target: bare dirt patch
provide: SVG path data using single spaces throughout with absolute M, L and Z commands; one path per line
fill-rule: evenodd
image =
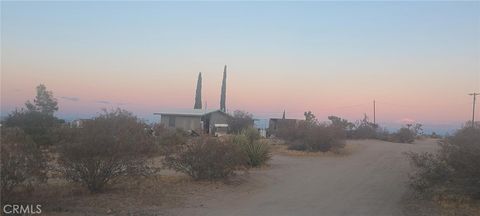
M 347 143 L 345 147 L 346 148 L 339 149 L 335 151 L 321 152 L 311 152 L 294 150 L 290 150 L 288 149 L 288 145 L 284 143 L 271 143 L 272 148 L 272 153 L 275 154 L 287 156 L 298 157 L 342 157 L 350 155 L 362 149 L 364 147 L 360 145 L 355 143 Z
M 430 141 L 413 144 L 406 144 L 392 143 L 375 140 L 349 140 L 347 145 L 352 146 L 352 153 L 347 156 L 338 156 L 327 153 L 292 155 L 282 147 L 274 149 L 274 153 L 269 169 L 250 172 L 249 177 L 246 182 L 237 187 L 213 191 L 204 194 L 200 197 L 190 197 L 182 208 L 177 208 L 169 210 L 176 215 L 310 215 L 404 215 L 403 198 L 404 194 L 408 192 L 407 179 L 411 167 L 403 152 L 408 151 L 430 151 L 435 147 L 435 143 Z

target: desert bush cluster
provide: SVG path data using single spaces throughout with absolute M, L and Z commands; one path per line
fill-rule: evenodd
M 170 168 L 188 175 L 197 180 L 213 180 L 222 179 L 232 175 L 238 170 L 243 170 L 249 167 L 255 167 L 265 164 L 270 158 L 270 149 L 268 144 L 260 140 L 260 136 L 257 130 L 249 127 L 240 133 L 230 137 L 218 138 L 206 136 L 197 137 L 186 140 L 182 138 L 177 138 L 183 136 L 177 131 L 167 136 L 161 143 L 164 147 L 165 161 L 165 165 Z
M 48 91 L 44 85 L 38 85 L 37 90 L 37 95 L 33 103 L 28 101 L 22 109 L 14 111 L 2 122 L 1 135 L 1 182 L 3 201 L 13 196 L 13 192 L 27 192 L 39 183 L 44 183 L 50 173 L 58 173 L 63 179 L 83 185 L 92 192 L 102 191 L 107 185 L 115 183 L 120 177 L 128 175 L 145 175 L 153 172 L 147 164 L 151 156 L 157 149 L 155 143 L 155 136 L 146 129 L 147 125 L 132 114 L 124 110 L 119 109 L 110 111 L 106 111 L 98 116 L 83 123 L 81 127 L 73 127 L 65 124 L 53 115 L 58 109 L 56 100 L 53 96 L 52 92 Z
M 278 137 L 286 140 L 288 144 L 288 148 L 292 150 L 296 150 L 316 152 L 319 151 L 324 152 L 332 150 L 336 150 L 344 147 L 345 145 L 346 132 L 341 126 L 337 125 L 327 124 L 318 122 L 313 113 L 309 112 L 305 112 L 306 120 L 295 125 L 291 124 L 279 128 L 277 135 Z
M 447 138 L 439 142 L 440 149 L 435 153 L 417 153 L 409 152 L 407 154 L 416 170 L 410 177 L 410 185 L 418 191 L 425 192 L 428 194 L 440 194 L 445 193 L 465 195 L 476 199 L 480 199 L 480 171 L 479 167 L 480 161 L 480 127 L 464 127 L 456 132 L 453 136 Z
M 239 146 L 227 141 L 212 137 L 203 136 L 201 137 L 193 138 L 187 143 L 174 146 L 175 150 L 169 152 L 165 158 L 165 162 L 168 167 L 191 176 L 194 180 L 210 180 L 221 179 L 232 175 L 234 171 L 242 167 L 246 161 L 245 156 Z
M 407 143 L 413 143 L 416 138 L 423 135 L 422 124 L 408 124 L 402 127 L 398 130 L 392 133 L 385 128 L 382 128 L 370 121 L 367 115 L 364 115 L 363 119 L 354 123 L 336 116 L 330 116 L 327 118 L 331 121 L 325 123 L 319 122 L 311 112 L 305 112 L 305 120 L 297 121 L 285 120 L 277 123 L 277 127 L 274 131 L 270 131 L 270 134 L 289 142 L 289 149 L 307 151 L 327 151 L 344 147 L 344 139 L 377 139 L 390 142 Z M 438 137 L 435 133 L 434 137 Z
M 417 137 L 422 136 L 423 134 L 422 124 L 417 123 L 415 124 L 407 124 L 391 134 L 387 129 L 379 127 L 380 126 L 369 121 L 368 116 L 364 115 L 363 119 L 354 123 L 348 122 L 347 120 L 334 116 L 328 117 L 331 122 L 330 125 L 335 127 L 344 131 L 346 137 L 352 139 L 377 139 L 385 141 L 401 143 L 413 143 Z
M 1 190 L 4 200 L 16 191 L 24 191 L 46 181 L 49 172 L 53 172 L 57 176 L 71 182 L 81 185 L 92 192 L 103 192 L 107 186 L 115 184 L 129 176 L 140 177 L 155 174 L 161 167 L 152 164 L 154 157 L 160 157 L 165 166 L 186 174 L 197 180 L 213 180 L 225 178 L 240 170 L 265 164 L 270 157 L 269 145 L 260 141 L 260 135 L 256 129 L 251 128 L 252 119 L 250 114 L 243 112 L 237 112 L 233 119 L 236 133 L 234 137 L 219 138 L 204 136 L 191 138 L 185 131 L 168 129 L 160 125 L 148 125 L 128 111 L 120 109 L 106 110 L 94 118 L 82 121 L 81 125 L 67 125 L 53 115 L 58 110 L 57 103 L 51 92 L 46 90 L 45 86 L 41 85 L 37 88 L 37 96 L 33 103 L 27 102 L 24 109 L 14 111 L 2 122 L 1 135 Z
M 149 173 L 150 169 L 146 166 L 148 157 L 154 150 L 154 145 L 152 137 L 145 129 L 146 125 L 130 113 L 123 110 L 118 109 L 110 112 L 105 111 L 104 113 L 87 122 L 80 128 L 75 128 L 66 130 L 67 136 L 63 139 L 58 147 L 59 159 L 58 157 L 59 170 L 67 179 L 74 182 L 78 182 L 86 186 L 89 190 L 94 192 L 101 191 L 107 183 L 117 180 L 119 177 L 129 175 L 145 175 Z
M 393 134 L 390 141 L 401 143 L 413 143 L 415 139 L 416 135 L 415 132 L 408 128 L 404 127 L 401 127 L 397 132 Z

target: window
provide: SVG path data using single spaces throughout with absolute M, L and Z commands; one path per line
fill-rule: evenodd
M 175 127 L 175 116 L 170 116 L 169 119 L 169 127 Z

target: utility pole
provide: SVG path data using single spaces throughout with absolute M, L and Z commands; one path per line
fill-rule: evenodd
M 479 95 L 480 95 L 480 93 L 474 93 L 476 92 L 472 93 L 471 93 L 467 95 L 473 96 L 473 105 L 472 120 L 472 128 L 475 127 L 475 112 L 476 96 Z
M 373 102 L 373 123 L 376 124 L 376 103 L 374 99 Z

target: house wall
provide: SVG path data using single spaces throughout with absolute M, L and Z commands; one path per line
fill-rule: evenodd
M 202 132 L 201 117 L 199 116 L 189 116 L 169 115 L 161 115 L 161 123 L 165 125 L 167 127 L 173 127 L 169 124 L 170 122 L 170 118 L 175 118 L 175 124 L 174 128 L 179 128 L 185 130 L 194 130 L 198 132 Z

